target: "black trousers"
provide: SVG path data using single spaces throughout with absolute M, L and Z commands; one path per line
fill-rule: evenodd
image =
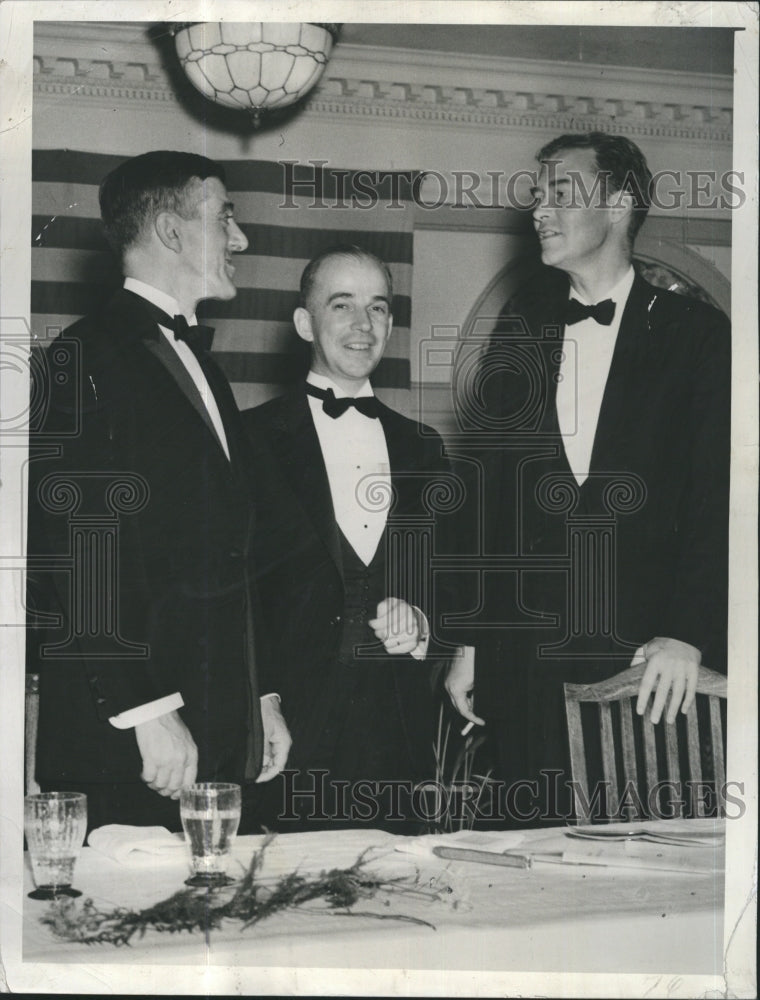
M 380 828 L 400 834 L 425 832 L 424 816 L 418 816 L 414 801 L 414 789 L 419 779 L 433 777 L 432 751 L 428 762 L 415 746 L 432 747 L 432 732 L 428 697 L 414 722 L 402 713 L 393 673 L 386 660 L 372 662 L 367 660 L 348 663 L 337 662 L 329 666 L 319 703 L 305 708 L 301 717 L 294 720 L 292 734 L 294 742 L 287 772 L 271 783 L 272 787 L 264 792 L 269 802 L 268 814 L 273 827 L 284 831 L 368 827 Z M 423 673 L 424 665 L 410 659 L 404 668 Z

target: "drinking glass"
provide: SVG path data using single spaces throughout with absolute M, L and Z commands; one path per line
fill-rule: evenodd
M 87 800 L 85 794 L 70 792 L 46 792 L 26 796 L 24 806 L 24 826 L 36 889 L 28 894 L 32 899 L 53 899 L 59 896 L 80 896 L 81 892 L 72 887 L 74 867 L 85 837 L 87 822 Z
M 183 827 L 191 855 L 192 876 L 186 880 L 186 885 L 213 887 L 231 884 L 234 880 L 226 875 L 232 847 L 241 817 L 241 790 L 239 785 L 230 783 L 197 783 L 182 789 L 180 797 L 180 813 Z

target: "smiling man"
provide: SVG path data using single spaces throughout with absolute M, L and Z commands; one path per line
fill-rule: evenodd
M 125 283 L 101 309 L 67 329 L 49 349 L 73 357 L 77 378 L 70 384 L 53 379 L 45 385 L 46 421 L 30 444 L 30 607 L 60 615 L 61 627 L 33 630 L 29 667 L 41 674 L 37 779 L 43 790 L 86 791 L 90 828 L 106 823 L 158 824 L 179 830 L 179 789 L 197 780 L 243 781 L 270 778 L 284 765 L 290 741 L 275 697 L 258 698 L 262 681 L 254 663 L 252 630 L 257 603 L 249 582 L 252 471 L 246 438 L 229 385 L 209 354 L 212 329 L 196 326 L 195 307 L 204 298 L 228 300 L 235 296 L 233 257 L 249 244 L 235 221 L 221 167 L 202 156 L 158 150 L 125 161 L 104 178 L 99 194 L 105 233 L 121 263 Z M 34 557 L 59 559 L 62 567 L 44 584 L 36 579 Z M 110 557 L 99 548 L 98 527 L 117 522 L 116 547 Z M 84 515 L 89 519 L 84 551 L 71 551 L 73 533 Z M 79 499 L 73 506 L 60 501 L 69 495 Z M 74 573 L 62 572 L 73 558 Z M 49 595 L 40 609 L 39 593 Z
M 312 829 L 322 825 L 369 823 L 401 831 L 414 818 L 410 790 L 416 779 L 433 777 L 429 672 L 424 661 L 428 652 L 430 604 L 427 565 L 420 530 L 431 519 L 424 498 L 435 476 L 448 471 L 440 436 L 381 404 L 368 380 L 379 364 L 392 331 L 392 281 L 386 264 L 360 247 L 347 245 L 330 248 L 309 263 L 301 279 L 301 304 L 294 312 L 295 331 L 312 346 L 309 377 L 283 396 L 243 415 L 255 446 L 265 441 L 279 463 L 282 479 L 258 504 L 255 558 L 264 610 L 274 635 L 273 660 L 293 741 L 291 764 L 298 772 L 283 784 L 283 795 L 277 806 L 282 821 L 300 822 Z M 394 526 L 409 525 L 401 534 Z
M 491 535 L 500 551 L 520 560 L 518 572 L 503 572 L 489 621 L 515 621 L 513 627 L 485 627 L 477 632 L 474 677 L 471 657 L 455 662 L 446 683 L 454 705 L 470 721 L 488 723 L 501 777 L 515 793 L 507 805 L 507 817 L 515 823 L 564 822 L 573 815 L 563 683 L 589 683 L 610 677 L 632 664 L 645 664 L 636 709 L 670 725 L 693 704 L 699 664 L 726 670 L 727 553 L 730 404 L 730 338 L 727 318 L 710 304 L 648 284 L 633 268 L 633 243 L 649 209 L 652 177 L 643 154 L 629 138 L 596 133 L 560 136 L 539 151 L 533 219 L 543 265 L 503 311 L 523 331 L 512 349 L 508 338 L 495 339 L 483 369 L 493 373 L 492 415 L 503 429 L 503 444 L 485 478 Z

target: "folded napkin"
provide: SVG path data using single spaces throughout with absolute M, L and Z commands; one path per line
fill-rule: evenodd
M 110 824 L 92 830 L 88 837 L 88 846 L 112 860 L 125 865 L 154 864 L 157 858 L 184 860 L 185 843 L 181 834 L 172 834 L 166 828 L 158 826 L 144 827 L 115 824 Z

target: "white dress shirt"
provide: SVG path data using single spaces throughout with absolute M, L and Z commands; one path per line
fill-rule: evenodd
M 560 429 L 569 464 L 578 484 L 582 485 L 588 476 L 591 457 L 601 406 L 622 316 L 634 279 L 634 271 L 632 266 L 615 286 L 608 292 L 599 296 L 598 302 L 610 298 L 615 302 L 615 313 L 611 324 L 605 327 L 590 317 L 566 327 L 557 393 L 557 411 Z M 569 297 L 588 305 L 579 293 L 573 290 Z
M 352 407 L 339 417 L 333 418 L 325 413 L 320 399 L 307 396 L 324 459 L 337 523 L 346 538 L 365 565 L 370 565 L 384 531 L 391 499 L 390 463 L 384 431 L 379 419 L 368 418 Z M 326 376 L 310 372 L 307 381 L 320 389 L 332 389 L 338 398 L 348 395 Z M 355 397 L 374 396 L 371 386 L 367 380 Z
M 324 412 L 322 400 L 312 396 L 307 397 L 324 460 L 337 524 L 349 543 L 365 565 L 370 565 L 384 532 L 392 499 L 390 462 L 384 430 L 379 419 L 368 418 L 352 407 L 335 419 Z M 310 371 L 306 381 L 321 389 L 332 389 L 337 399 L 348 394 L 326 376 Z M 422 639 L 411 655 L 418 659 L 425 658 L 429 641 L 429 628 L 423 613 L 415 607 L 421 621 Z M 366 381 L 353 398 L 374 396 L 370 383 Z

